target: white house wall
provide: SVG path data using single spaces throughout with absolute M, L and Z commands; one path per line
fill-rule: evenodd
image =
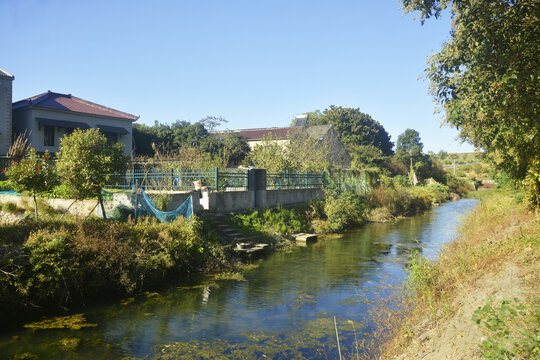
M 102 125 L 118 127 L 126 129 L 129 134 L 125 135 L 118 134 L 118 142 L 124 145 L 124 152 L 129 156 L 132 151 L 132 122 L 129 120 L 124 120 L 98 116 L 87 114 L 82 114 L 51 110 L 53 109 L 31 108 L 29 109 L 17 110 L 13 112 L 13 127 L 15 132 L 20 133 L 27 129 L 31 130 L 30 142 L 35 149 L 39 152 L 43 152 L 47 150 L 55 153 L 59 151 L 60 140 L 65 134 L 63 130 L 55 126 L 54 141 L 54 146 L 44 146 L 44 127 L 40 126 L 36 118 L 42 118 L 68 121 L 84 123 L 93 128 L 97 128 L 98 125 Z

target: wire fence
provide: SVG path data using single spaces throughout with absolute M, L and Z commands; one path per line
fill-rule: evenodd
M 266 186 L 267 190 L 313 188 L 323 188 L 325 183 L 325 172 L 291 172 L 287 171 L 285 172 L 266 172 Z
M 373 180 L 366 172 L 362 171 L 335 169 L 335 170 L 326 172 L 326 188 L 331 191 L 334 191 L 338 193 L 344 193 L 367 194 L 373 187 Z

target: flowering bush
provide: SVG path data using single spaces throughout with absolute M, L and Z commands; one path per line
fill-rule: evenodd
M 54 164 L 50 154 L 47 151 L 43 156 L 37 153 L 35 149 L 31 148 L 26 158 L 24 158 L 19 162 L 13 162 L 6 172 L 6 174 L 13 189 L 20 192 L 25 191 L 31 192 L 34 198 L 35 210 L 35 215 L 37 220 L 38 214 L 36 195 L 49 191 L 57 184 L 58 180 Z

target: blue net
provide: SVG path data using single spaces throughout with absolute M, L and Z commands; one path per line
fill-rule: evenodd
M 149 197 L 144 190 L 141 188 L 143 203 L 148 210 L 161 222 L 169 222 L 174 221 L 180 214 L 187 219 L 190 220 L 193 213 L 192 204 L 192 199 L 191 194 L 177 209 L 170 211 L 162 211 L 156 208 Z

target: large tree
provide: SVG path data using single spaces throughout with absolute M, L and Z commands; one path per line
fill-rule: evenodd
M 540 113 L 540 1 L 534 0 L 402 0 L 406 12 L 419 11 L 422 22 L 433 16 L 438 17 L 448 7 L 452 15 L 452 35 L 439 52 L 431 56 L 426 71 L 431 84 L 431 92 L 446 114 L 445 122 L 459 129 L 461 138 L 484 150 L 496 165 L 518 179 L 524 179 L 529 173 L 529 181 L 534 199 L 539 199 L 540 179 Z
M 329 124 L 333 125 L 345 145 L 370 145 L 374 146 L 382 151 L 384 155 L 389 155 L 393 154 L 393 144 L 390 140 L 390 136 L 381 124 L 373 119 L 369 114 L 362 113 L 359 108 L 344 108 L 340 106 L 331 105 L 328 109 L 308 113 L 308 125 L 322 125 Z M 295 120 L 292 125 L 298 125 Z

